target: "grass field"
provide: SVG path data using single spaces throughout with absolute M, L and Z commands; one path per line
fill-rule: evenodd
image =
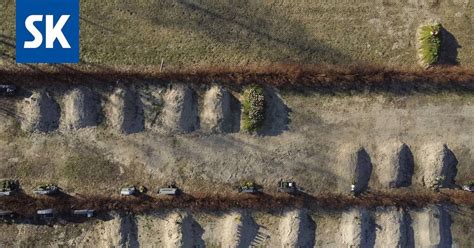
M 416 30 L 420 24 L 433 20 L 439 20 L 454 39 L 448 48 L 450 53 L 456 53 L 461 65 L 474 66 L 474 44 L 471 40 L 474 35 L 473 17 L 474 5 L 473 1 L 440 1 L 436 4 L 430 4 L 426 1 L 376 1 L 372 0 L 356 1 L 293 1 L 285 0 L 275 1 L 265 0 L 259 1 L 175 0 L 101 1 L 81 0 L 81 62 L 99 65 L 160 65 L 162 58 L 166 69 L 205 67 L 220 65 L 230 66 L 256 64 L 286 63 L 371 64 L 393 65 L 411 67 L 416 65 Z M 3 0 L 0 4 L 0 48 L 2 56 L 0 65 L 11 64 L 15 57 L 15 0 Z

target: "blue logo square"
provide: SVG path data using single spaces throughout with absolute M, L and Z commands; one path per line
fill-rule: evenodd
M 16 63 L 79 63 L 79 0 L 16 0 Z

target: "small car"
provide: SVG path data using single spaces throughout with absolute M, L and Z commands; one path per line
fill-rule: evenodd
M 169 185 L 166 187 L 160 188 L 158 192 L 159 195 L 178 195 L 180 194 L 180 190 L 174 185 Z
M 0 95 L 5 96 L 15 96 L 17 91 L 17 87 L 13 85 L 0 85 Z
M 0 210 L 0 218 L 12 218 L 14 215 L 15 214 L 11 211 L 5 210 Z
M 51 208 L 49 209 L 45 209 L 37 210 L 37 215 L 41 217 L 47 218 L 51 218 L 54 217 L 55 211 L 55 209 Z
M 94 215 L 95 211 L 90 209 L 85 209 L 81 210 L 73 210 L 73 215 L 80 216 L 84 216 L 88 218 L 92 218 Z
M 36 188 L 33 192 L 34 194 L 43 195 L 53 195 L 59 193 L 60 189 L 57 185 L 53 184 L 44 184 L 46 185 L 41 185 Z
M 123 187 L 120 192 L 120 194 L 124 196 L 128 196 L 135 195 L 137 192 L 137 188 L 134 186 L 126 186 L 128 187 Z

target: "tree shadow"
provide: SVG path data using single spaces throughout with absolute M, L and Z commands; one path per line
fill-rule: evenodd
M 409 147 L 405 144 L 403 144 L 399 154 L 398 161 L 399 164 L 396 178 L 394 184 L 390 186 L 392 186 L 396 188 L 403 187 L 407 187 L 411 186 L 412 182 L 412 178 L 414 171 L 414 160 L 413 155 Z
M 233 49 L 241 50 L 243 52 L 256 52 L 255 56 L 262 57 L 273 62 L 321 63 L 319 62 L 333 63 L 340 61 L 350 62 L 350 58 L 330 46 L 319 41 L 310 36 L 304 24 L 287 16 L 278 13 L 271 7 L 256 1 L 245 1 L 215 2 L 207 0 L 190 1 L 186 0 L 160 1 L 153 9 L 157 10 L 156 14 L 150 20 L 159 26 L 183 30 L 204 36 Z
M 128 247 L 132 248 L 139 247 L 138 234 L 138 228 L 137 221 L 135 216 L 131 214 L 127 214 L 123 216 L 121 216 L 120 223 L 120 231 L 121 237 L 120 244 L 124 246 L 124 247 Z
M 292 110 L 286 105 L 276 89 L 270 88 L 265 88 L 265 98 L 266 104 L 265 117 L 263 125 L 261 129 L 258 134 L 266 136 L 275 136 L 281 134 L 283 131 L 288 130 L 288 126 L 290 122 L 289 114 Z
M 354 191 L 357 193 L 362 193 L 366 191 L 367 191 L 372 171 L 372 164 L 370 156 L 364 148 L 361 148 L 357 151 L 356 156 L 355 181 L 355 187 Z
M 458 57 L 458 49 L 461 48 L 461 47 L 457 40 L 452 33 L 449 32 L 445 27 L 441 27 L 441 34 L 442 44 L 439 56 L 438 63 L 438 64 L 443 65 L 457 65 L 459 64 Z

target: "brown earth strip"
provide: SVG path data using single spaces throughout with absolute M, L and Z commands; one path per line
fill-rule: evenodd
M 151 82 L 156 83 L 183 82 L 197 84 L 211 84 L 218 83 L 234 88 L 253 83 L 294 90 L 301 90 L 309 88 L 324 92 L 380 91 L 397 93 L 420 92 L 457 91 L 474 92 L 474 72 L 473 68 L 453 67 L 440 67 L 427 70 L 404 70 L 400 69 L 369 66 L 349 66 L 345 67 L 325 65 L 274 65 L 262 67 L 249 67 L 207 68 L 192 70 L 169 71 L 161 72 L 156 67 L 129 68 L 81 66 L 41 66 L 30 69 L 17 67 L 0 69 L 0 82 L 22 85 L 38 86 L 42 84 L 79 84 L 83 85 L 95 84 Z
M 287 195 L 269 195 L 264 193 L 255 195 L 184 195 L 174 198 L 144 195 L 136 197 L 127 197 L 92 195 L 88 196 L 71 196 L 64 194 L 54 197 L 33 197 L 22 194 L 12 197 L 0 197 L 0 209 L 9 210 L 23 216 L 33 216 L 38 209 L 54 208 L 60 213 L 68 213 L 73 209 L 93 209 L 100 212 L 117 211 L 129 212 L 138 214 L 160 209 L 189 209 L 195 211 L 212 211 L 236 209 L 268 210 L 286 208 L 326 209 L 335 210 L 342 210 L 352 207 L 361 207 L 365 208 L 394 206 L 399 207 L 410 207 L 419 208 L 433 204 L 446 204 L 463 205 L 474 207 L 474 194 L 458 190 L 444 190 L 440 193 L 428 192 L 398 192 L 394 193 L 382 192 L 375 192 L 356 197 L 344 194 L 321 194 L 312 196 L 308 195 L 293 196 Z

